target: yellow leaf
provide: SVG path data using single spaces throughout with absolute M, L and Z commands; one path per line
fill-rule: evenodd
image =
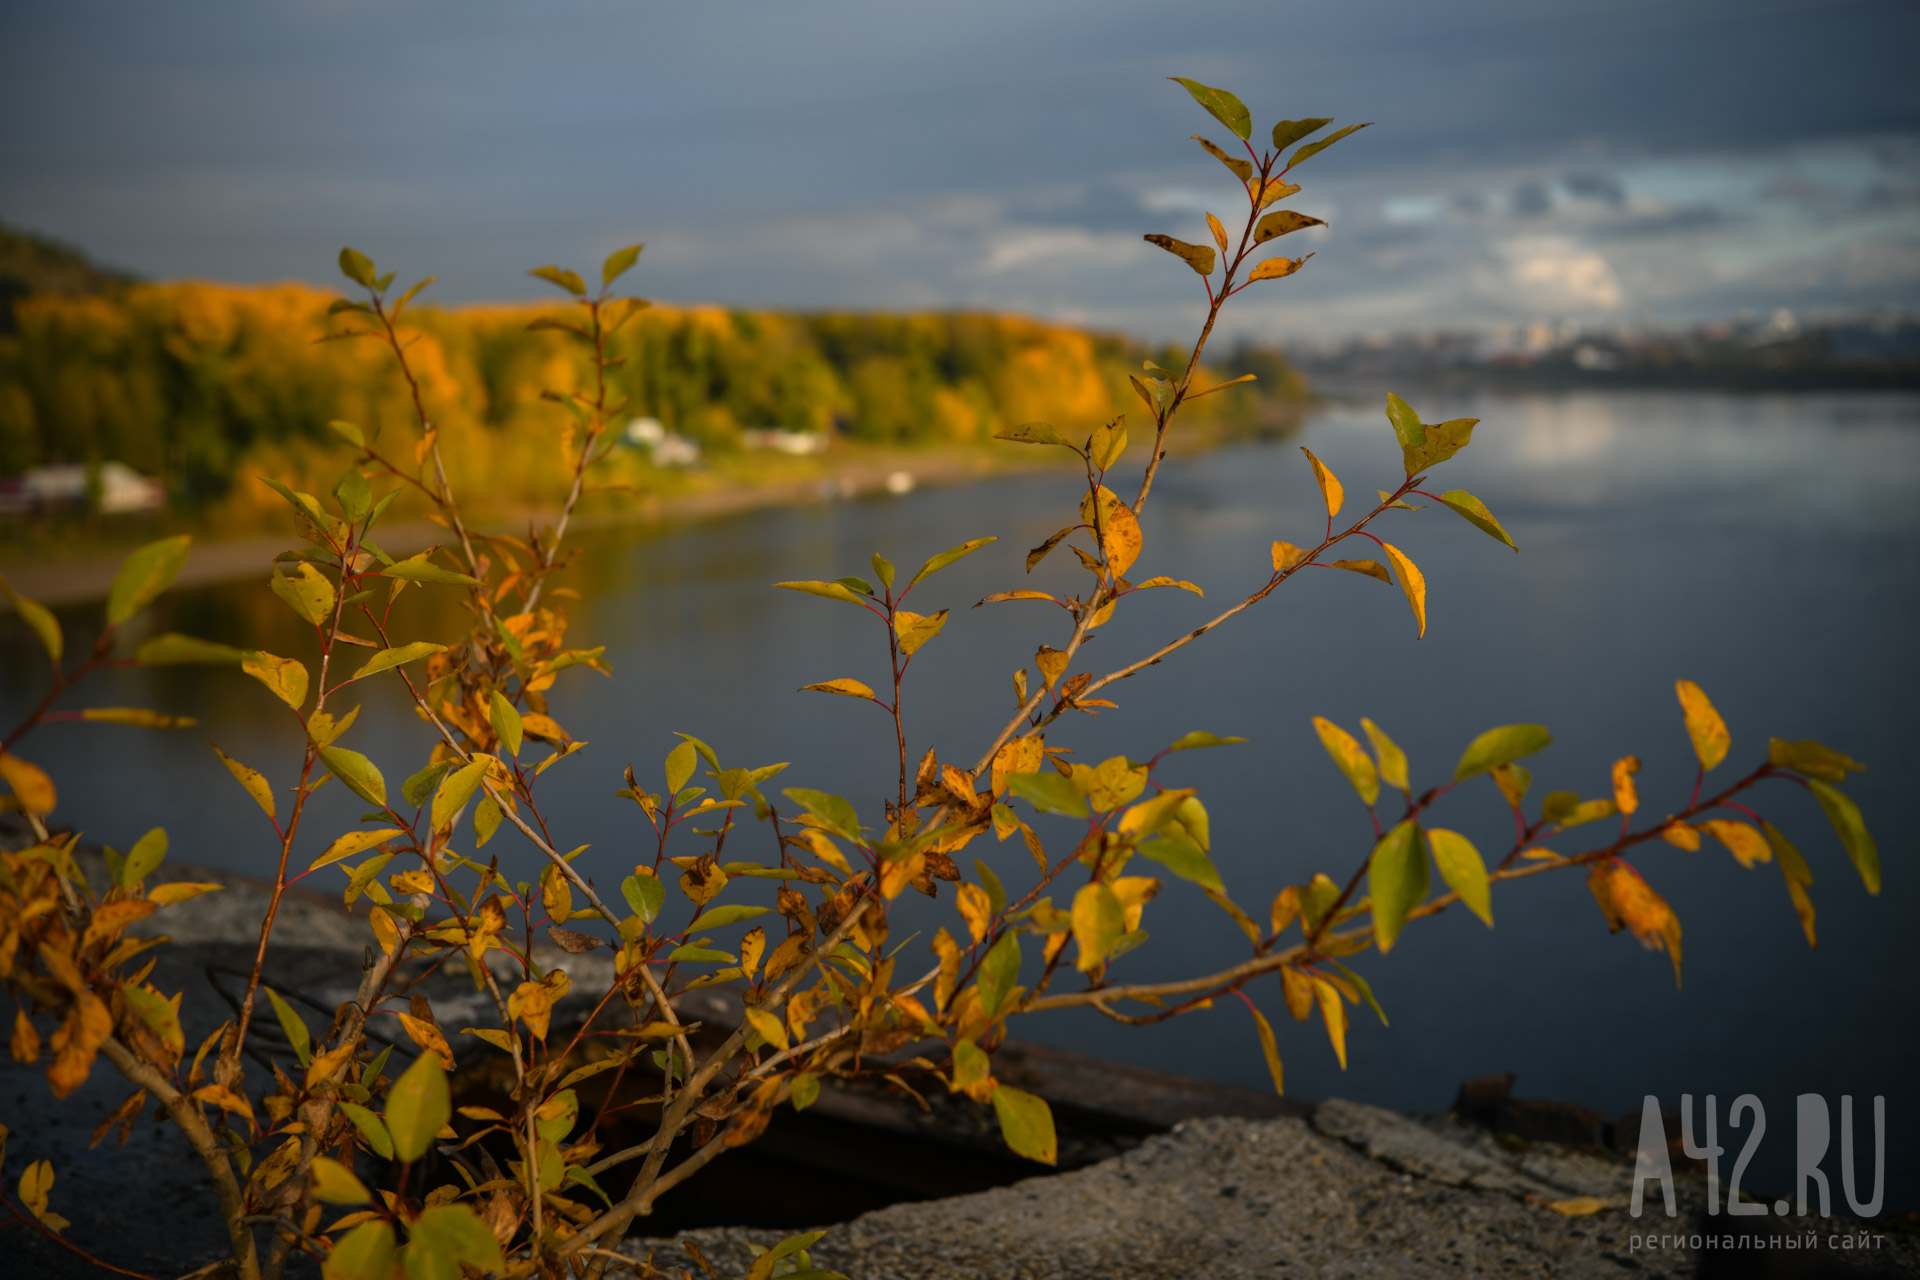
M 991 767 L 990 780 L 991 792 L 997 799 L 1006 793 L 1006 779 L 1009 775 L 1038 772 L 1044 761 L 1044 736 L 1036 734 L 1005 743 L 996 753 Z
M 57 791 L 52 780 L 46 772 L 35 765 L 11 754 L 0 753 L 0 778 L 4 778 L 22 809 L 31 814 L 42 815 L 52 812 L 57 803 Z
M 252 1123 L 254 1118 L 250 1104 L 245 1097 L 239 1095 L 218 1084 L 209 1084 L 195 1091 L 192 1096 L 197 1101 L 216 1106 L 223 1110 L 242 1116 Z
M 1682 822 L 1674 821 L 1667 824 L 1660 832 L 1662 838 L 1670 844 L 1687 851 L 1697 851 L 1701 845 L 1700 833 L 1693 827 Z
M 1699 822 L 1699 827 L 1714 837 L 1732 853 L 1742 866 L 1750 868 L 1759 863 L 1771 861 L 1772 854 L 1766 839 L 1759 830 L 1745 823 L 1724 819 L 1707 819 Z
M 872 688 L 859 681 L 848 678 L 842 678 L 803 686 L 801 691 L 815 691 L 877 701 Z
M 41 1038 L 23 1009 L 18 1008 L 10 1042 L 10 1052 L 15 1061 L 30 1065 L 38 1060 L 41 1044 Z
M 51 1212 L 48 1207 L 50 1190 L 55 1180 L 54 1170 L 50 1162 L 44 1159 L 35 1162 L 24 1172 L 17 1185 L 19 1199 L 35 1219 L 57 1233 L 71 1224 L 60 1215 Z
M 215 883 L 170 882 L 158 885 L 147 894 L 148 900 L 159 906 L 169 906 L 210 892 L 221 891 L 226 887 Z
M 1313 254 L 1309 253 L 1301 258 L 1295 259 L 1277 257 L 1266 260 L 1258 264 L 1249 275 L 1249 281 L 1253 281 L 1283 278 L 1297 272 Z
M 508 1009 L 510 1016 L 525 1023 L 535 1038 L 544 1041 L 549 1030 L 552 1002 L 550 989 L 540 982 L 522 982 L 508 999 Z
M 1616 808 L 1622 815 L 1630 815 L 1637 811 L 1639 800 L 1634 777 L 1642 767 L 1638 756 L 1629 756 L 1617 760 L 1612 767 L 1612 783 Z
M 1400 551 L 1389 543 L 1381 542 L 1381 547 L 1388 556 L 1399 576 L 1403 590 L 1416 617 L 1419 636 L 1423 637 L 1426 624 L 1426 587 L 1423 575 L 1416 565 Z
M 765 1009 L 754 1007 L 750 1007 L 745 1010 L 745 1018 L 754 1031 L 758 1032 L 763 1039 L 780 1050 L 786 1050 L 790 1043 L 787 1031 L 780 1018 Z
M 309 865 L 308 871 L 315 870 L 359 853 L 393 837 L 406 834 L 402 829 L 389 827 L 374 830 L 349 832 L 336 839 L 326 850 Z
M 753 975 L 766 948 L 766 934 L 763 926 L 757 926 L 742 936 L 739 946 L 739 967 L 749 978 Z
M 1363 717 L 1360 723 L 1374 749 L 1381 779 L 1388 784 L 1405 792 L 1410 792 L 1410 784 L 1407 759 L 1403 750 L 1382 730 L 1369 719 Z
M 1346 1042 L 1345 1038 L 1348 1022 L 1346 1010 L 1336 987 L 1325 978 L 1316 975 L 1311 979 L 1315 996 L 1329 1037 L 1343 1071 L 1347 1065 Z
M 297 574 L 287 575 L 275 570 L 270 577 L 270 585 L 274 593 L 310 624 L 318 626 L 328 621 L 334 610 L 336 595 L 332 583 L 309 562 L 299 561 Z
M 1275 540 L 1272 544 L 1270 553 L 1272 568 L 1277 573 L 1285 573 L 1305 561 L 1309 553 L 1304 549 L 1285 541 Z
M 1329 519 L 1337 515 L 1343 504 L 1344 498 L 1344 489 L 1336 475 L 1310 450 L 1301 448 L 1309 461 L 1322 494 L 1326 506 Z
M 408 1013 L 396 1013 L 406 1033 L 423 1051 L 437 1055 L 446 1069 L 452 1071 L 455 1065 L 453 1054 L 441 1030 L 431 1022 Z
M 1339 560 L 1332 562 L 1329 567 L 1348 570 L 1378 579 L 1383 582 L 1391 584 L 1393 580 L 1386 567 L 1376 561 L 1368 559 L 1359 560 Z
M 1113 890 L 1105 883 L 1094 883 L 1082 887 L 1075 895 L 1072 912 L 1072 932 L 1080 950 L 1075 966 L 1083 972 L 1092 970 L 1100 964 L 1125 932 L 1125 910 Z
M 1377 802 L 1379 794 L 1379 778 L 1375 763 L 1354 738 L 1342 728 L 1323 717 L 1314 716 L 1312 722 L 1326 750 L 1365 803 L 1370 806 Z
M 1267 1065 L 1277 1094 L 1284 1095 L 1283 1065 L 1277 1050 L 1277 1044 L 1274 1033 L 1268 1021 L 1257 1008 L 1251 1008 Z
M 895 625 L 900 650 L 903 655 L 910 656 L 940 632 L 948 616 L 949 610 L 943 609 L 932 615 L 922 615 L 902 610 L 895 613 Z
M 1101 485 L 1094 494 L 1082 499 L 1080 506 L 1081 519 L 1090 527 L 1096 529 L 1108 569 L 1115 575 L 1124 574 L 1138 558 L 1143 545 L 1141 529 L 1131 508 L 1109 489 Z
M 978 885 L 967 883 L 959 886 L 956 895 L 956 907 L 965 921 L 975 944 L 983 940 L 989 927 L 992 913 L 991 900 L 986 890 Z
M 1271 934 L 1278 935 L 1300 915 L 1300 901 L 1298 887 L 1290 885 L 1279 892 L 1273 902 L 1270 915 Z
M 1670 906 L 1627 864 L 1613 859 L 1595 864 L 1588 877 L 1589 887 L 1608 922 L 1610 931 L 1629 930 L 1648 949 L 1668 951 L 1674 966 L 1677 987 L 1680 981 L 1681 961 L 1681 927 Z
M 1311 977 L 1288 965 L 1281 970 L 1283 997 L 1290 1014 L 1298 1021 L 1305 1022 L 1310 1018 L 1315 1001 L 1315 993 Z
M 1466 837 L 1454 832 L 1435 828 L 1426 832 L 1436 864 L 1448 886 L 1460 895 L 1461 901 L 1489 927 L 1493 926 L 1489 880 L 1483 861 L 1477 850 Z
M 1214 240 L 1222 255 L 1228 252 L 1229 244 L 1227 234 L 1219 219 L 1212 212 L 1207 212 L 1205 216 Z
M 1683 709 L 1685 724 L 1697 758 L 1703 770 L 1711 770 L 1723 761 L 1730 747 L 1730 736 L 1724 721 L 1704 692 L 1690 680 L 1676 681 L 1676 691 Z
M 82 709 L 79 714 L 84 721 L 113 723 L 139 727 L 161 729 L 190 727 L 198 723 L 196 719 L 190 716 L 168 714 L 145 708 L 127 707 L 95 707 Z
M 1051 691 L 1060 677 L 1066 670 L 1070 659 L 1066 652 L 1043 645 L 1037 651 L 1035 661 L 1045 680 L 1047 688 Z
M 234 760 L 216 746 L 213 748 L 232 775 L 270 818 L 276 817 L 276 805 L 272 787 L 262 774 Z
M 248 652 L 241 664 L 242 671 L 258 680 L 290 707 L 298 710 L 305 702 L 309 687 L 309 674 L 307 668 L 297 660 L 282 658 L 263 652 Z
M 1558 1213 L 1569 1216 L 1587 1216 L 1618 1205 L 1616 1201 L 1592 1196 L 1579 1196 L 1562 1200 L 1548 1202 L 1548 1207 Z

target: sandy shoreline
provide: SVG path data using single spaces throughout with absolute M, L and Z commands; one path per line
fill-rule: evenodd
M 886 492 L 889 475 L 905 471 L 915 487 L 964 483 L 1027 470 L 1046 460 L 1010 457 L 977 449 L 949 449 L 831 461 L 821 474 L 803 479 L 747 484 L 713 491 L 644 496 L 624 510 L 596 512 L 573 520 L 573 531 L 628 525 L 654 525 L 711 518 L 772 506 L 828 501 Z M 16 592 L 47 605 L 79 604 L 105 597 L 126 551 L 120 550 L 63 561 L 7 563 L 4 573 Z M 175 586 L 185 588 L 265 575 L 273 557 L 295 544 L 290 533 L 211 541 L 196 540 Z M 381 547 L 393 555 L 407 555 L 449 539 L 444 529 L 423 519 L 382 525 L 377 534 Z M 551 524 L 558 512 L 545 510 L 477 522 L 477 527 L 492 532 L 521 532 L 529 525 Z M 0 613 L 11 609 L 0 597 Z

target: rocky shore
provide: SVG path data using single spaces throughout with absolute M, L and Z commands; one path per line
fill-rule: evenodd
M 1059 1280 L 1338 1276 L 1777 1277 L 1920 1275 L 1920 1236 L 1909 1214 L 1875 1221 L 1705 1217 L 1701 1181 L 1682 1175 L 1678 1216 L 1667 1218 L 1656 1194 L 1638 1220 L 1627 1213 L 1632 1164 L 1613 1150 L 1528 1138 L 1488 1127 L 1484 1088 L 1447 1115 L 1417 1118 L 1338 1098 L 1312 1106 L 1041 1049 L 1011 1045 L 1001 1054 L 1026 1087 L 1058 1098 L 1064 1171 L 1038 1176 L 999 1150 L 986 1120 L 947 1098 L 930 1115 L 857 1090 L 823 1094 L 810 1132 L 778 1135 L 716 1163 L 706 1203 L 684 1221 L 777 1223 L 672 1229 L 670 1197 L 626 1249 L 636 1260 L 651 1254 L 669 1275 L 703 1274 L 680 1242 L 689 1240 L 726 1275 L 745 1274 L 753 1245 L 771 1245 L 800 1225 L 829 1226 L 812 1260 L 857 1280 Z M 130 1089 L 106 1067 L 64 1104 L 52 1104 L 39 1068 L 0 1065 L 0 1119 L 8 1128 L 6 1185 L 36 1158 L 54 1162 L 53 1209 L 72 1220 L 69 1237 L 117 1266 L 154 1276 L 177 1276 L 218 1261 L 223 1251 L 203 1173 L 169 1126 L 143 1120 L 123 1151 L 88 1139 Z M 190 1042 L 225 1020 L 242 985 L 265 886 L 197 868 L 163 864 L 159 879 L 222 879 L 231 887 L 145 921 L 173 938 L 154 980 L 186 993 L 182 1016 Z M 353 989 L 365 951 L 364 929 L 331 899 L 296 891 L 285 904 L 267 972 L 282 993 L 323 1006 Z M 8 1228 L 6 1275 L 59 1277 L 103 1274 L 21 1225 Z M 719 1027 L 738 1017 L 737 1005 L 708 990 L 691 997 L 685 1012 Z M 443 1017 L 458 1026 L 464 980 L 434 994 Z M 822 1198 L 835 1180 L 861 1178 L 861 1197 Z M 0 823 L 0 841 L 17 848 L 24 833 Z M 576 992 L 591 989 L 594 975 L 576 972 Z M 553 958 L 573 971 L 593 957 Z

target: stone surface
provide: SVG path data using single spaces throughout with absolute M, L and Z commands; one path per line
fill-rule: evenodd
M 1233 1280 L 1243 1277 L 1668 1277 L 1695 1276 L 1701 1259 L 1690 1247 L 1634 1249 L 1634 1234 L 1676 1231 L 1696 1218 L 1699 1202 L 1687 1186 L 1679 1218 L 1631 1218 L 1619 1210 L 1569 1217 L 1506 1190 L 1483 1190 L 1450 1182 L 1464 1171 L 1489 1179 L 1498 1160 L 1446 1156 L 1435 1149 L 1455 1140 L 1416 1121 L 1352 1103 L 1332 1103 L 1331 1126 L 1428 1164 L 1438 1178 L 1403 1172 L 1295 1118 L 1193 1120 L 1104 1164 L 969 1196 L 893 1206 L 832 1229 L 812 1250 L 813 1263 L 861 1280 Z M 1815 1261 L 1817 1269 L 1765 1272 L 1780 1275 L 1920 1275 L 1920 1239 L 1884 1233 L 1879 1248 L 1859 1253 L 1826 1249 L 1790 1258 Z M 1588 1176 L 1617 1189 L 1625 1169 L 1575 1152 L 1534 1150 L 1535 1162 L 1506 1166 L 1512 1185 L 1565 1188 Z M 726 1228 L 686 1233 L 727 1275 L 742 1274 L 751 1261 L 750 1245 L 772 1246 L 782 1233 Z M 674 1240 L 640 1240 L 627 1247 L 636 1258 L 650 1253 L 675 1276 L 690 1265 Z M 1753 1258 L 1744 1255 L 1727 1275 L 1761 1275 Z M 1853 1226 L 1837 1219 L 1822 1225 L 1823 1240 Z

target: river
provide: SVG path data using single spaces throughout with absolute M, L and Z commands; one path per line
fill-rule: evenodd
M 1365 812 L 1322 751 L 1308 719 L 1376 720 L 1408 750 L 1417 786 L 1444 780 L 1467 740 L 1494 724 L 1544 722 L 1557 742 L 1532 763 L 1536 787 L 1604 797 L 1615 757 L 1641 754 L 1644 815 L 1680 807 L 1694 779 L 1673 680 L 1700 682 L 1732 727 L 1727 777 L 1764 757 L 1767 735 L 1817 738 L 1871 765 L 1849 785 L 1879 837 L 1886 890 L 1869 898 L 1807 794 L 1773 783 L 1755 803 L 1809 855 L 1821 945 L 1808 950 L 1775 865 L 1743 870 L 1717 845 L 1689 854 L 1658 844 L 1636 860 L 1685 925 L 1684 987 L 1664 956 L 1609 933 L 1578 873 L 1541 875 L 1496 893 L 1492 931 L 1459 910 L 1411 928 L 1391 956 L 1360 959 L 1393 1026 L 1357 1010 L 1344 1074 L 1318 1027 L 1292 1024 L 1271 981 L 1253 992 L 1279 1029 L 1289 1093 L 1438 1111 L 1463 1077 L 1513 1070 L 1520 1095 L 1581 1101 L 1617 1117 L 1651 1094 L 1673 1108 L 1682 1093 L 1718 1095 L 1723 1144 L 1733 1097 L 1758 1094 L 1771 1125 L 1746 1184 L 1769 1193 L 1789 1184 L 1795 1094 L 1854 1095 L 1857 1118 L 1887 1098 L 1889 1208 L 1920 1204 L 1920 998 L 1913 818 L 1899 808 L 1920 766 L 1920 701 L 1911 672 L 1920 607 L 1920 396 L 1581 393 L 1422 402 L 1425 416 L 1481 416 L 1472 447 L 1434 472 L 1431 488 L 1468 488 L 1488 504 L 1521 548 L 1517 556 L 1444 509 L 1387 513 L 1379 530 L 1422 565 L 1431 595 L 1423 640 L 1399 591 L 1353 574 L 1312 572 L 1164 664 L 1116 687 L 1119 709 L 1062 724 L 1050 739 L 1085 758 L 1146 757 L 1193 728 L 1251 740 L 1170 760 L 1164 781 L 1200 787 L 1212 813 L 1215 857 L 1232 894 L 1260 919 L 1277 889 L 1324 869 L 1342 882 L 1371 841 Z M 1064 643 L 1063 617 L 1043 603 L 970 604 L 996 589 L 1072 582 L 1064 550 L 1028 579 L 1023 554 L 1073 516 L 1074 478 L 1050 472 L 882 498 L 768 510 L 676 528 L 602 531 L 586 542 L 573 640 L 607 646 L 617 681 L 577 671 L 554 694 L 553 714 L 592 747 L 543 780 L 564 844 L 593 843 L 582 864 L 605 885 L 638 856 L 637 811 L 612 795 L 628 762 L 654 787 L 673 729 L 699 733 L 732 765 L 792 761 L 781 783 L 845 793 L 873 815 L 891 786 L 892 726 L 873 706 L 794 690 L 836 676 L 882 684 L 886 653 L 877 623 L 848 606 L 768 588 L 775 580 L 863 575 L 874 550 L 905 566 L 972 536 L 1002 538 L 917 591 L 919 608 L 953 607 L 950 624 L 915 662 L 907 698 L 909 742 L 969 763 L 1013 710 L 1010 674 L 1041 642 Z M 224 669 L 115 672 L 89 700 L 200 713 L 201 729 L 166 735 L 100 726 L 54 725 L 23 750 L 62 782 L 63 816 L 122 846 L 151 824 L 169 827 L 176 857 L 258 873 L 271 865 L 262 820 L 201 741 L 208 737 L 285 785 L 294 738 L 283 712 L 253 683 Z M 1346 482 L 1350 505 L 1399 478 L 1399 454 L 1383 414 L 1372 404 L 1319 412 L 1296 440 L 1242 444 L 1167 462 L 1147 514 L 1147 550 L 1133 576 L 1172 572 L 1208 592 L 1147 592 L 1088 648 L 1093 665 L 1115 666 L 1191 628 L 1266 578 L 1270 540 L 1315 543 L 1323 509 L 1298 444 L 1311 446 Z M 1236 1000 L 1163 1026 L 1129 1030 L 1088 1014 L 1027 1023 L 1016 1034 L 1175 1071 L 1264 1088 L 1266 1075 L 1250 1018 Z M 1141 978 L 1193 973 L 1244 957 L 1239 931 L 1192 887 L 1176 880 L 1146 912 L 1151 942 L 1121 965 Z M 167 596 L 151 624 L 302 655 L 299 624 L 261 586 L 233 584 Z M 425 750 L 419 724 L 374 698 L 350 740 L 398 780 Z M 1433 817 L 1497 857 L 1512 837 L 1508 812 L 1484 780 L 1447 798 Z M 0 619 L 1 708 L 10 724 L 39 688 L 33 643 L 12 615 Z M 1015 890 L 1033 870 L 1018 841 L 967 849 L 990 859 Z M 351 822 L 357 804 L 335 795 L 310 834 L 315 849 Z M 896 938 L 951 914 L 913 908 Z M 1065 841 L 1065 820 L 1040 820 L 1041 835 Z M 84 634 L 94 609 L 61 611 Z

